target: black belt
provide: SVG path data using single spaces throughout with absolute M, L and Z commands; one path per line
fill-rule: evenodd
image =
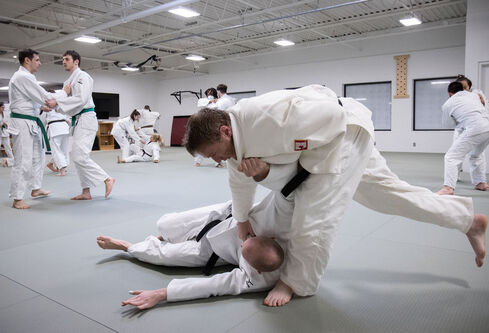
M 147 125 L 140 127 L 141 128 L 150 128 L 154 126 L 152 125 Z
M 338 97 L 338 102 L 340 106 L 344 106 L 343 105 L 340 99 Z
M 143 155 L 142 153 L 142 157 L 144 157 L 144 155 L 149 155 L 147 156 L 152 157 L 152 155 L 151 155 L 144 151 L 146 150 L 142 149 Z
M 66 122 L 66 120 L 62 119 L 58 120 L 56 120 L 50 121 L 48 122 L 48 126 L 53 123 L 62 122 Z

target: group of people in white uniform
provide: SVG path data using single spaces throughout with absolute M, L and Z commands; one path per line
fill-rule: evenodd
M 204 274 L 210 274 L 214 266 L 229 263 L 239 266 L 235 270 L 210 277 L 172 280 L 166 289 L 132 291 L 133 297 L 122 303 L 143 309 L 151 307 L 161 301 L 178 301 L 211 296 L 271 289 L 264 302 L 267 306 L 281 306 L 289 302 L 293 295 L 306 296 L 315 293 L 328 262 L 336 231 L 352 199 L 381 213 L 403 216 L 415 220 L 457 230 L 465 234 L 474 251 L 476 266 L 483 266 L 488 219 L 485 215 L 475 214 L 472 199 L 453 195 L 458 165 L 466 154 L 471 152 L 471 175 L 478 190 L 487 190 L 480 154 L 489 143 L 489 120 L 483 106 L 483 97 L 464 90 L 461 82 L 453 82 L 448 87 L 450 98 L 443 106 L 444 117 L 464 130 L 447 153 L 444 189 L 438 194 L 402 181 L 388 167 L 385 160 L 374 147 L 374 132 L 370 110 L 352 98 L 338 98 L 333 91 L 323 86 L 313 85 L 294 90 L 281 90 L 242 100 L 224 109 L 207 107 L 218 101 L 211 101 L 189 119 L 183 143 L 190 154 L 211 158 L 217 163 L 227 160 L 232 201 L 179 213 L 166 214 L 158 222 L 159 235 L 134 244 L 107 236 L 99 236 L 96 241 L 101 248 L 126 251 L 138 259 L 155 264 L 185 266 L 204 266 Z M 1 111 L 2 130 L 8 129 L 13 138 L 14 158 L 10 191 L 14 209 L 30 208 L 24 201 L 25 190 L 30 189 L 32 198 L 50 194 L 42 186 L 45 147 L 51 147 L 39 115 L 41 110 L 49 114 L 48 125 L 72 126 L 72 159 L 79 175 L 82 191 L 74 200 L 91 200 L 90 188 L 104 182 L 108 198 L 116 181 L 89 157 L 97 129 L 97 121 L 91 96 L 93 81 L 88 74 L 79 69 L 80 57 L 76 51 L 67 51 L 63 56 L 63 66 L 70 74 L 62 90 L 49 93 L 38 84 L 34 75 L 41 63 L 37 52 L 29 49 L 19 52 L 20 67 L 9 82 L 10 122 L 4 127 L 4 115 Z M 161 137 L 158 133 L 137 132 L 141 112 L 134 110 L 131 115 L 118 121 L 111 131 L 122 149 L 122 157 L 117 162 L 148 161 L 158 162 Z M 49 129 L 52 145 L 63 152 L 65 145 L 55 137 L 66 135 L 65 129 Z M 272 190 L 260 203 L 253 205 L 257 183 Z M 53 158 L 53 168 L 62 171 L 69 160 Z M 221 98 L 226 95 L 226 87 L 220 84 Z M 71 122 L 63 115 L 72 116 Z M 443 191 L 448 186 L 453 191 Z
M 226 111 L 216 109 L 204 108 L 189 118 L 183 143 L 190 153 L 212 158 L 217 162 L 227 160 L 232 202 L 162 216 L 157 223 L 159 236 L 151 236 L 136 244 L 106 236 L 99 236 L 96 241 L 101 248 L 126 251 L 139 260 L 162 265 L 189 266 L 204 266 L 204 273 L 208 274 L 213 266 L 228 263 L 238 265 L 238 269 L 208 277 L 172 280 L 165 289 L 131 291 L 132 297 L 122 303 L 144 309 L 149 308 L 162 301 L 178 301 L 211 296 L 272 289 L 263 302 L 269 306 L 281 306 L 289 302 L 293 294 L 300 296 L 313 295 L 317 290 L 329 258 L 336 231 L 351 200 L 382 213 L 402 216 L 415 220 L 457 230 L 465 234 L 474 251 L 476 266 L 482 266 L 485 255 L 487 216 L 475 213 L 471 198 L 449 195 L 440 195 L 425 188 L 413 186 L 399 179 L 388 167 L 385 160 L 373 145 L 374 132 L 370 110 L 352 98 L 338 98 L 334 92 L 322 86 L 312 85 L 300 89 L 276 91 L 252 98 L 242 100 Z M 258 204 L 253 205 L 255 189 L 258 183 L 269 188 L 273 191 Z

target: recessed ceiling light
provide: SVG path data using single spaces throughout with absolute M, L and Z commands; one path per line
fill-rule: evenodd
M 90 36 L 81 36 L 77 38 L 75 38 L 76 41 L 83 42 L 87 43 L 94 44 L 101 42 L 101 39 L 100 39 L 96 37 Z
M 422 23 L 418 18 L 414 17 L 409 17 L 407 18 L 406 18 L 399 20 L 402 25 L 407 26 L 418 25 Z
M 122 67 L 121 70 L 125 71 L 136 72 L 134 71 L 139 71 L 139 68 L 135 67 Z
M 206 60 L 206 58 L 198 55 L 190 55 L 186 56 L 187 61 L 188 60 L 195 61 L 201 61 Z
M 355 98 L 355 100 L 360 101 L 365 101 L 368 99 L 366 98 Z
M 201 14 L 193 10 L 183 7 L 178 7 L 170 10 L 168 11 L 171 13 L 177 15 L 182 16 L 186 18 L 198 16 Z
M 16 59 L 17 59 L 17 55 L 14 55 L 13 58 Z
M 276 44 L 282 46 L 290 46 L 295 45 L 295 43 L 291 41 L 283 39 L 279 40 L 273 42 Z

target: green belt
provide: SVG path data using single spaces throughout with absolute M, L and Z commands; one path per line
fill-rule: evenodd
M 74 116 L 73 115 L 71 120 L 72 122 L 72 126 L 75 126 L 76 124 L 76 117 L 84 113 L 90 112 L 94 112 L 95 111 L 94 108 L 88 108 L 84 109 L 79 113 Z
M 44 141 L 45 142 L 47 151 L 51 151 L 50 146 L 46 131 L 42 122 L 38 117 L 11 112 L 10 115 L 11 118 L 15 118 L 24 119 L 35 121 L 40 128 L 41 129 Z

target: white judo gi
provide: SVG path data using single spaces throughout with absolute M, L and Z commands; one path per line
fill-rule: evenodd
M 116 121 L 112 129 L 111 133 L 119 145 L 121 150 L 122 159 L 125 161 L 130 154 L 130 144 L 129 139 L 133 140 L 135 144 L 139 145 L 141 138 L 136 132 L 135 129 L 137 122 L 133 121 L 129 115 Z
M 156 132 L 154 132 L 156 121 L 160 117 L 160 113 L 151 111 L 147 109 L 138 109 L 141 115 L 141 117 L 139 121 L 139 127 L 138 134 L 142 136 L 150 136 Z
M 9 119 L 4 110 L 3 114 L 0 114 L 0 143 L 4 148 L 4 150 L 7 156 L 7 164 L 8 166 L 12 166 L 14 162 L 14 157 L 11 146 L 10 140 Z
M 14 163 L 11 175 L 10 197 L 16 200 L 23 200 L 26 190 L 33 189 L 40 189 L 42 184 L 45 156 L 44 148 L 45 144 L 40 128 L 37 123 L 33 120 L 14 118 L 12 113 L 36 117 L 39 118 L 39 106 L 44 104 L 46 100 L 54 97 L 37 83 L 36 77 L 21 65 L 18 71 L 14 73 L 9 83 L 9 94 L 11 117 L 9 130 L 12 134 L 13 147 L 14 153 Z M 66 92 L 62 91 L 55 97 L 66 96 Z
M 152 141 L 146 143 L 143 147 L 138 146 L 140 145 L 132 144 L 130 146 L 130 152 L 132 154 L 123 160 L 127 163 L 136 162 L 140 162 L 159 161 L 160 155 L 160 146 L 158 142 L 150 142 Z
M 90 158 L 90 155 L 98 127 L 98 121 L 94 109 L 95 105 L 92 98 L 93 84 L 93 80 L 89 74 L 77 68 L 64 83 L 64 85 L 71 83 L 71 95 L 66 97 L 57 99 L 57 111 L 75 118 L 75 124 L 72 130 L 72 145 L 71 158 L 76 167 L 82 189 L 93 187 L 109 178 L 108 174 L 97 164 Z
M 53 164 L 59 169 L 67 167 L 69 164 L 69 153 L 70 149 L 69 145 L 70 135 L 71 119 L 62 113 L 52 111 L 50 112 L 46 112 L 46 116 L 47 130 L 50 142 Z
M 211 105 L 210 105 L 206 107 L 222 110 L 226 110 L 236 104 L 236 103 L 235 99 L 230 96 L 226 94 L 223 94 L 216 102 Z
M 373 146 L 373 125 L 371 121 L 371 112 L 362 104 L 351 98 L 340 98 L 343 106 L 339 105 L 336 94 L 328 88 L 314 85 L 295 90 L 277 91 L 251 98 L 241 100 L 229 110 L 237 159 L 228 159 L 229 178 L 233 201 L 233 216 L 240 222 L 248 221 L 248 211 L 252 204 L 256 186 L 253 180 L 237 170 L 243 158 L 258 157 L 272 165 L 298 162 L 311 174 L 306 181 L 295 190 L 295 205 L 286 261 L 280 278 L 299 296 L 315 294 L 328 261 L 335 232 L 352 198 L 364 205 L 379 212 L 404 216 L 413 219 L 467 232 L 473 220 L 472 199 L 452 196 L 439 196 L 426 189 L 409 185 L 391 172 L 377 150 Z
M 240 267 L 229 272 L 219 274 L 206 278 L 173 279 L 167 287 L 167 301 L 172 302 L 221 295 L 233 295 L 270 289 L 278 280 L 280 276 L 280 269 L 270 272 L 259 273 L 245 261 L 241 253 L 241 242 L 238 237 L 237 222 L 233 217 L 226 219 L 231 211 L 231 202 L 190 210 L 185 212 L 166 214 L 157 222 L 159 233 L 165 238 L 163 242 L 151 235 L 143 242 L 134 244 L 128 248 L 128 253 L 140 260 L 161 265 L 195 267 L 205 266 L 214 251 L 219 257 L 217 265 L 229 263 Z M 286 199 L 277 191 L 270 193 L 259 203 L 252 208 L 249 215 L 250 221 L 258 235 L 274 237 L 286 253 L 286 242 L 290 228 L 291 217 L 293 212 L 293 193 Z M 293 175 L 297 169 L 297 165 L 285 165 L 270 170 L 269 175 L 260 184 L 276 190 L 280 190 L 283 186 Z M 195 238 L 207 223 L 217 219 L 225 220 L 209 231 L 200 241 L 196 243 Z
M 478 95 L 472 92 L 464 91 L 460 91 L 449 98 L 442 106 L 442 121 L 445 126 L 454 126 L 465 129 L 453 143 L 445 155 L 445 166 L 444 185 L 455 188 L 458 175 L 458 167 L 463 161 L 466 155 L 470 153 L 469 161 L 472 183 L 476 185 L 482 182 L 486 182 L 486 169 L 484 151 L 489 144 L 489 115 L 482 104 Z

